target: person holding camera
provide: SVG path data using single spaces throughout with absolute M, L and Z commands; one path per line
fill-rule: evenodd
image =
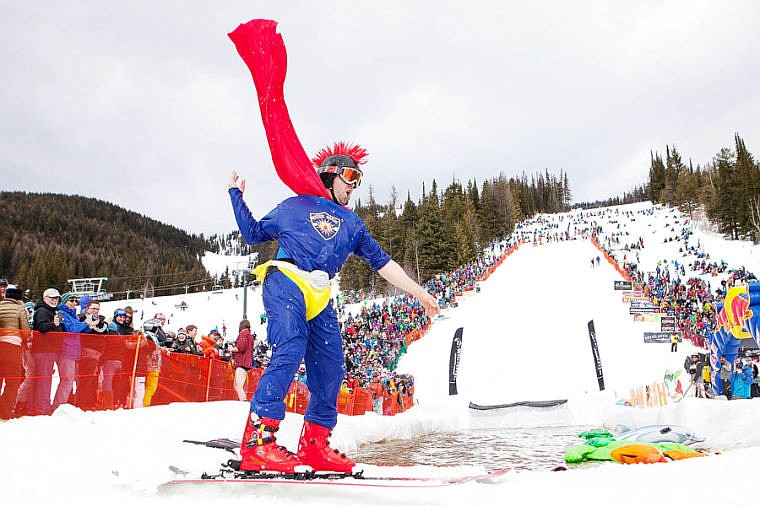
M 78 317 L 81 322 L 91 323 L 95 326 L 90 328 L 89 334 L 82 336 L 82 351 L 77 370 L 76 387 L 76 406 L 84 410 L 95 410 L 97 403 L 97 396 L 99 364 L 107 343 L 105 336 L 108 331 L 108 323 L 103 315 L 100 315 L 100 302 L 89 297 L 85 297 L 82 301 L 84 309 Z

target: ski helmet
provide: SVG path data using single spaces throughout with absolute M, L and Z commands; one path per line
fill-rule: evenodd
M 353 184 L 357 187 L 360 185 L 363 173 L 359 166 L 365 163 L 368 154 L 365 149 L 357 145 L 353 145 L 340 141 L 331 146 L 326 147 L 319 151 L 312 160 L 325 187 L 330 190 L 333 200 L 337 201 L 333 192 L 333 183 L 336 176 L 338 176 L 347 184 Z

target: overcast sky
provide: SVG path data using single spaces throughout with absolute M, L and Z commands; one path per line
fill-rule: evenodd
M 245 199 L 259 217 L 292 193 L 275 177 L 251 77 L 226 33 L 252 18 L 277 19 L 289 55 L 285 96 L 296 131 L 309 155 L 338 139 L 362 144 L 370 152 L 358 198 L 367 199 L 371 184 L 378 202 L 388 202 L 394 185 L 402 201 L 409 191 L 415 201 L 434 177 L 442 189 L 452 180 L 481 182 L 504 173 L 507 177 L 544 170 L 568 172 L 574 202 L 618 196 L 647 180 L 650 151 L 674 144 L 686 159 L 704 165 L 739 132 L 754 155 L 760 155 L 760 69 L 757 50 L 760 45 L 760 1 L 577 1 L 335 2 L 136 0 L 128 2 L 4 1 L 0 7 L 0 54 L 2 58 L 0 94 L 0 189 L 77 194 L 102 199 L 193 233 L 226 233 L 236 228 L 225 188 L 230 170 L 235 169 L 249 180 Z

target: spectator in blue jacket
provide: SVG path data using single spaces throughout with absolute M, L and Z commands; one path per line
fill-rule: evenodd
M 741 360 L 737 359 L 735 363 L 734 371 L 731 376 L 731 383 L 732 397 L 735 398 L 750 399 L 750 390 L 753 379 L 753 374 L 751 368 L 748 364 L 743 364 Z
M 67 333 L 63 338 L 58 358 L 58 367 L 60 379 L 53 402 L 52 410 L 54 411 L 59 405 L 68 403 L 72 391 L 77 369 L 77 364 L 81 356 L 81 333 L 88 333 L 97 323 L 89 319 L 84 321 L 79 320 L 76 310 L 80 300 L 74 294 L 68 292 L 61 295 L 60 303 L 57 309 L 62 316 L 62 326 Z

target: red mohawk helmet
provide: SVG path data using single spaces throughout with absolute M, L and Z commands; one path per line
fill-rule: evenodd
M 317 171 L 325 187 L 330 190 L 334 201 L 336 196 L 332 192 L 333 183 L 336 176 L 340 177 L 346 184 L 354 184 L 356 188 L 360 185 L 363 173 L 359 166 L 365 163 L 368 154 L 365 149 L 357 145 L 351 145 L 341 141 L 336 143 L 331 147 L 323 148 L 312 160 L 313 164 L 317 167 Z
M 313 164 L 318 168 L 333 166 L 358 168 L 358 165 L 365 164 L 368 153 L 365 149 L 358 145 L 351 145 L 342 141 L 335 143 L 332 147 L 328 146 L 319 151 L 312 160 Z

